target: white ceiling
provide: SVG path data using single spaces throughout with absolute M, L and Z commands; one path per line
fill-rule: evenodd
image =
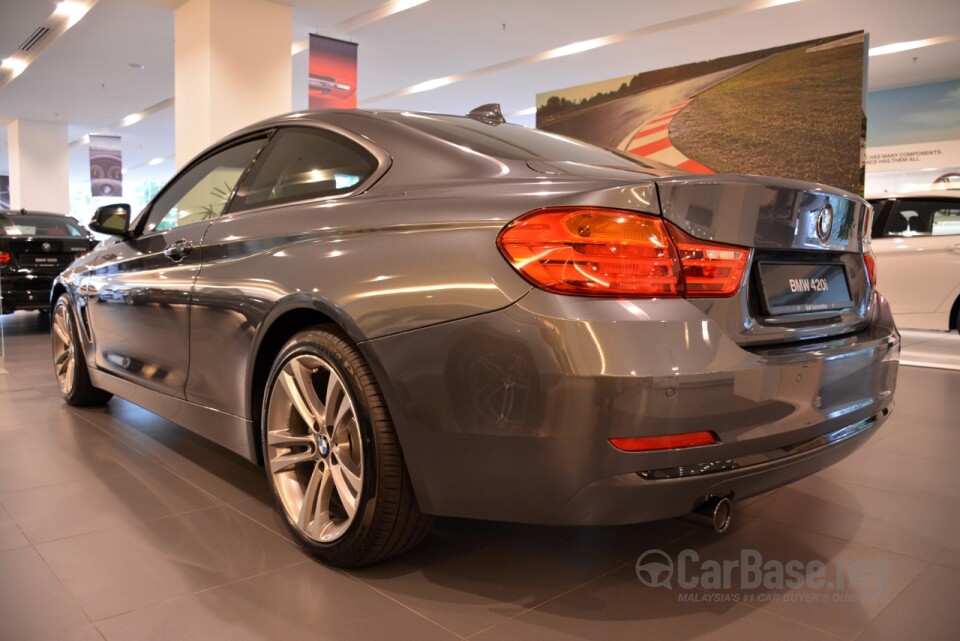
M 508 114 L 535 106 L 535 94 L 584 83 L 857 30 L 867 31 L 870 46 L 960 34 L 960 1 L 944 0 L 807 0 L 761 9 L 759 0 L 435 0 L 353 29 L 357 17 L 383 4 L 385 0 L 276 0 L 293 7 L 295 40 L 314 32 L 359 42 L 359 106 L 464 113 L 481 103 L 500 102 L 510 121 L 533 126 L 534 117 Z M 163 109 L 131 127 L 115 128 L 123 118 L 173 97 L 173 10 L 185 0 L 100 0 L 80 22 L 47 47 L 23 73 L 0 90 L 0 120 L 24 119 L 67 123 L 71 142 L 90 132 L 122 134 L 124 161 L 129 177 L 165 179 L 173 172 L 172 160 L 147 168 L 149 159 L 174 155 L 173 108 Z M 869 59 L 868 86 L 870 91 L 960 78 L 960 37 L 947 44 Z M 54 11 L 56 0 L 0 0 L 0 58 L 8 56 Z M 589 39 L 643 30 L 643 34 L 579 54 L 531 63 L 535 54 Z M 307 53 L 294 56 L 292 110 L 306 107 Z M 433 90 L 383 99 L 418 83 L 461 73 L 468 78 Z M 71 150 L 71 179 L 81 181 L 87 173 L 86 146 Z M 0 174 L 7 173 L 7 129 L 0 126 Z M 494 64 L 499 69 L 478 74 Z

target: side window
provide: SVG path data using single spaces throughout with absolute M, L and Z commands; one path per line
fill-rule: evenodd
M 905 199 L 897 202 L 892 210 L 884 228 L 883 236 L 901 236 L 960 235 L 960 202 L 937 200 Z
M 336 134 L 318 129 L 298 128 L 286 128 L 277 132 L 236 197 L 233 209 L 243 209 L 347 193 L 374 172 L 378 163 L 370 153 L 354 142 Z
M 152 205 L 144 232 L 162 231 L 189 224 L 218 217 L 223 213 L 236 186 L 244 172 L 265 142 L 266 138 L 259 138 L 236 145 L 210 156 L 177 178 L 158 198 Z
M 932 235 L 936 236 L 947 235 L 960 235 L 960 201 L 954 204 L 949 204 L 934 212 L 932 222 Z

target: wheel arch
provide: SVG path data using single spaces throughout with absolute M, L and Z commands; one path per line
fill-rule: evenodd
M 960 331 L 960 314 L 960 296 L 958 296 L 952 306 L 948 320 L 948 330 L 956 330 Z
M 256 462 L 262 466 L 264 462 L 260 430 L 260 416 L 266 383 L 275 359 L 285 343 L 298 332 L 317 325 L 334 325 L 344 332 L 355 345 L 365 339 L 356 324 L 338 308 L 327 301 L 298 293 L 278 302 L 263 320 L 254 343 L 247 376 L 248 402 L 248 414 L 251 418 L 251 442 L 255 445 Z

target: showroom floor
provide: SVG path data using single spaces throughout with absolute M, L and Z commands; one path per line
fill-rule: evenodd
M 356 639 L 716 639 L 924 639 L 960 639 L 960 464 L 960 424 L 956 417 L 960 371 L 912 365 L 901 368 L 896 411 L 878 435 L 855 455 L 825 472 L 738 507 L 730 532 L 720 536 L 680 520 L 618 528 L 562 529 L 440 519 L 425 542 L 410 554 L 376 567 L 346 573 L 309 560 L 286 538 L 274 513 L 260 468 L 124 401 L 114 399 L 106 409 L 72 409 L 61 402 L 51 370 L 48 339 L 33 313 L 4 316 L 6 373 L 0 375 L 0 629 L 1 639 Z M 960 368 L 960 335 L 907 332 L 903 361 Z M 641 582 L 636 559 L 652 550 L 665 550 L 643 559 L 676 559 L 677 571 L 652 588 Z M 715 568 L 743 560 L 744 572 L 719 573 Z

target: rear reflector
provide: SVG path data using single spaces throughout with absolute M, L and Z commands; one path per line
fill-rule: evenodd
M 729 297 L 737 292 L 746 269 L 749 253 L 745 248 L 698 240 L 688 235 L 656 216 L 618 210 L 583 207 L 551 207 L 530 212 L 513 221 L 499 233 L 497 244 L 504 256 L 522 276 L 537 287 L 556 293 L 589 296 L 649 298 L 710 297 Z
M 702 431 L 671 435 L 640 437 L 612 438 L 608 441 L 617 449 L 628 452 L 637 452 L 684 448 L 716 444 L 720 442 L 714 433 L 710 431 Z
M 0 265 L 6 265 L 12 262 L 12 256 L 9 252 L 0 252 Z

